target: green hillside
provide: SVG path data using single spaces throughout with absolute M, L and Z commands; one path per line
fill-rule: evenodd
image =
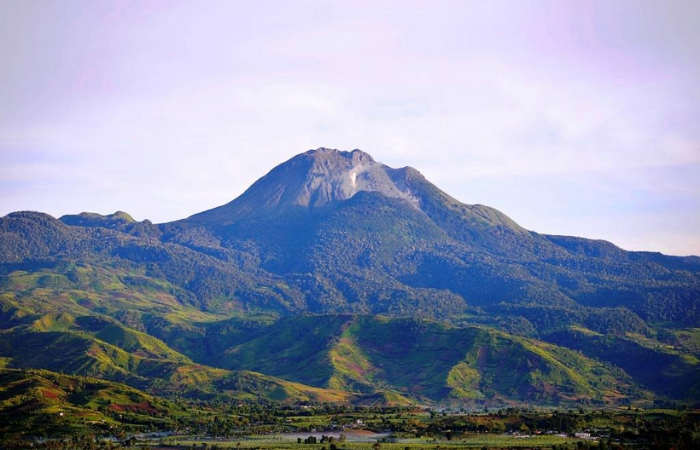
M 446 402 L 488 400 L 492 402 L 517 401 L 550 404 L 564 401 L 590 403 L 629 401 L 639 393 L 631 379 L 621 371 L 588 359 L 570 350 L 545 343 L 516 337 L 485 328 L 475 327 L 460 328 L 429 321 L 362 316 L 309 316 L 283 319 L 268 329 L 257 338 L 229 349 L 223 364 L 230 368 L 260 371 L 298 382 L 337 389 L 365 391 L 387 388 L 420 400 Z
M 607 336 L 577 327 L 570 328 L 547 335 L 548 340 L 580 351 L 587 356 L 599 359 L 618 366 L 644 385 L 660 393 L 674 397 L 696 398 L 700 393 L 700 359 L 696 356 L 677 349 L 667 344 L 635 334 Z
M 16 370 L 0 369 L 0 435 L 7 437 L 27 434 L 40 437 L 48 432 L 53 436 L 64 434 L 83 433 L 87 430 L 100 431 L 114 430 L 141 431 L 153 429 L 165 429 L 174 427 L 171 414 L 179 409 L 169 402 L 149 395 L 124 385 L 93 378 L 63 375 L 43 370 Z

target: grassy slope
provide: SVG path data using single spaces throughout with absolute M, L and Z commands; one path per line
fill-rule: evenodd
M 591 357 L 597 358 L 619 366 L 645 386 L 670 396 L 683 398 L 687 397 L 694 398 L 700 395 L 700 360 L 691 354 L 682 352 L 675 348 L 635 334 L 628 334 L 624 336 L 605 336 L 576 326 L 547 335 L 550 341 L 576 349 Z
M 509 398 L 547 403 L 564 399 L 603 399 L 620 393 L 614 392 L 615 379 L 609 370 L 570 351 L 536 341 L 517 338 L 492 330 L 474 327 L 462 328 L 450 327 L 436 323 L 405 320 L 382 321 L 363 317 L 355 326 L 348 329 L 355 337 L 358 347 L 364 349 L 369 359 L 384 372 L 386 378 L 403 390 L 413 390 L 426 397 L 439 399 L 458 398 Z
M 40 368 L 58 372 L 97 377 L 125 383 L 155 394 L 167 396 L 172 395 L 201 398 L 209 398 L 221 395 L 238 399 L 248 399 L 265 398 L 273 400 L 296 402 L 303 401 L 341 403 L 358 403 L 370 401 L 372 396 L 307 386 L 252 372 L 233 372 L 197 364 L 142 358 L 85 335 L 68 332 L 30 332 L 0 332 L 0 345 L 6 367 Z M 12 348 L 22 348 L 13 352 Z
M 151 327 L 189 353 L 200 357 L 217 352 L 216 339 L 207 339 L 208 328 L 214 329 L 213 335 L 230 343 L 236 342 L 248 330 L 269 322 L 269 318 L 229 318 L 208 314 L 179 303 L 167 292 L 171 287 L 157 280 L 141 281 L 138 286 L 126 285 L 123 281 L 139 275 L 119 268 L 79 265 L 66 270 L 41 269 L 35 272 L 16 271 L 5 277 L 3 283 L 12 290 L 0 296 L 0 320 L 4 328 L 0 333 L 0 351 L 4 366 L 48 369 L 54 371 L 86 376 L 93 376 L 122 382 L 163 395 L 176 394 L 197 397 L 209 397 L 222 394 L 239 398 L 265 398 L 289 401 L 325 401 L 342 403 L 368 401 L 368 397 L 306 386 L 254 373 L 239 374 L 194 363 L 190 358 L 174 350 L 158 338 L 126 326 L 109 315 L 146 330 Z
M 700 328 L 684 328 L 680 329 L 675 329 L 663 330 L 659 339 L 664 342 L 672 346 L 676 350 L 682 352 L 687 352 L 696 356 L 700 356 Z
M 403 395 L 440 401 L 480 399 L 508 399 L 554 403 L 563 400 L 619 400 L 632 385 L 628 377 L 571 351 L 547 343 L 510 336 L 496 331 L 476 327 L 458 328 L 425 321 L 362 316 L 309 316 L 293 319 L 283 319 L 259 337 L 228 350 L 228 367 L 259 371 L 304 383 L 336 389 L 370 392 L 380 389 L 397 391 Z
M 85 430 L 86 425 L 99 428 L 118 427 L 123 425 L 148 423 L 168 425 L 168 413 L 174 406 L 168 402 L 154 397 L 122 384 L 91 378 L 62 375 L 44 370 L 21 371 L 17 370 L 0 369 L 0 435 L 23 428 L 27 432 L 38 433 L 50 429 L 52 433 L 59 432 L 67 433 Z

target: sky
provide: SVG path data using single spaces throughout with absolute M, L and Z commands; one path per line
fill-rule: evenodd
M 159 223 L 179 219 L 230 201 L 275 166 L 301 152 L 321 146 L 349 150 L 360 148 L 391 167 L 414 166 L 436 185 L 464 203 L 482 203 L 500 209 L 524 227 L 539 232 L 609 240 L 625 249 L 700 255 L 700 2 L 695 0 L 578 0 L 288 1 L 183 1 L 3 0 L 0 11 L 0 216 L 16 210 L 40 210 L 56 217 L 87 211 L 106 214 L 119 210 Z

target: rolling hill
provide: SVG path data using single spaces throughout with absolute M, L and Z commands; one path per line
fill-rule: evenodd
M 478 327 L 454 327 L 430 321 L 366 316 L 308 316 L 280 320 L 257 338 L 228 350 L 222 365 L 268 373 L 308 384 L 353 391 L 369 391 L 388 387 L 404 395 L 425 401 L 452 402 L 487 399 L 490 403 L 512 400 L 542 404 L 555 404 L 561 402 L 614 402 L 624 398 L 630 400 L 634 387 L 630 378 L 620 371 L 588 359 L 575 352 L 550 344 L 512 336 L 491 329 Z

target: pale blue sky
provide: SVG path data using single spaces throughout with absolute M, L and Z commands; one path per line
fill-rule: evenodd
M 0 3 L 0 215 L 17 210 L 41 210 L 56 216 L 83 211 L 109 213 L 122 209 L 141 219 L 163 222 L 178 219 L 231 200 L 275 165 L 303 151 L 321 146 L 364 150 L 391 167 L 414 166 L 445 191 L 465 202 L 492 205 L 533 231 L 610 240 L 626 249 L 653 250 L 673 254 L 700 254 L 700 2 L 692 0 L 470 1 L 79 1 L 6 0 Z

